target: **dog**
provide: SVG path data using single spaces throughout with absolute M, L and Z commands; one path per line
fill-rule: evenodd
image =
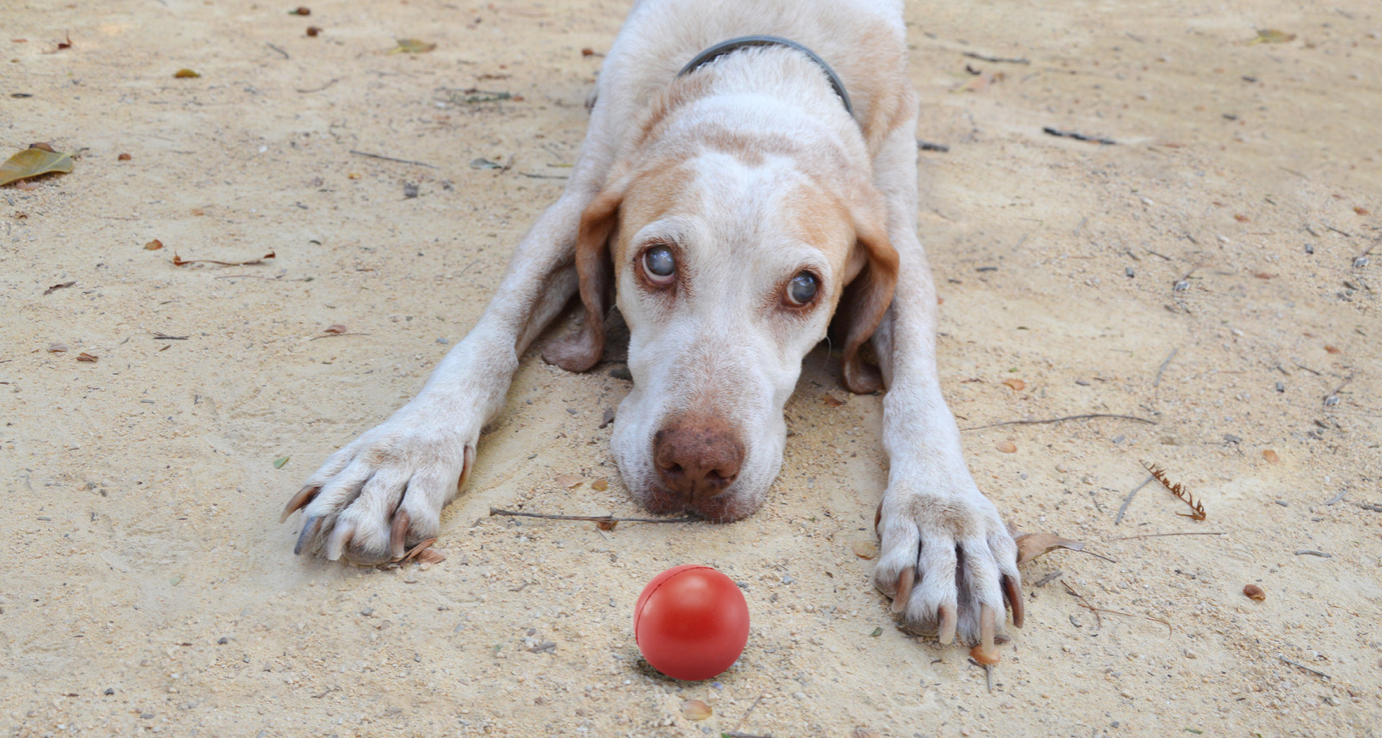
M 977 488 L 963 457 L 958 427 L 942 396 L 936 361 L 937 292 L 916 229 L 918 96 L 909 82 L 902 0 L 637 0 L 609 52 L 597 83 L 587 136 L 563 193 L 522 237 L 494 298 L 467 337 L 448 353 L 412 401 L 327 459 L 283 511 L 304 511 L 296 551 L 368 565 L 398 559 L 411 544 L 438 535 L 440 513 L 471 472 L 482 426 L 500 411 L 521 356 L 578 293 L 585 314 L 578 330 L 546 345 L 544 359 L 569 371 L 588 371 L 604 353 L 606 315 L 616 306 L 629 327 L 628 365 L 634 382 L 614 421 L 612 451 L 626 485 L 641 506 L 658 513 L 688 511 L 714 522 L 738 520 L 761 507 L 780 469 L 786 438 L 784 407 L 800 375 L 803 357 L 833 329 L 843 342 L 843 383 L 856 394 L 884 390 L 882 440 L 891 468 L 875 523 L 881 546 L 874 581 L 909 627 L 949 642 L 1003 639 L 1007 605 L 1018 628 L 1024 614 L 1015 544 L 995 507 Z

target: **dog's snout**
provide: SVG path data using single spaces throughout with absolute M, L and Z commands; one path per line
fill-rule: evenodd
M 654 440 L 654 461 L 662 481 L 671 491 L 682 496 L 687 503 L 715 497 L 725 491 L 736 479 L 744 458 L 744 446 L 734 431 L 721 420 L 700 418 L 683 420 L 669 424 L 656 433 Z

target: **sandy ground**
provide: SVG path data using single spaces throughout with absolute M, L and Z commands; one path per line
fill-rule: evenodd
M 899 632 L 870 583 L 871 518 L 886 476 L 878 441 L 880 399 L 839 390 L 838 361 L 814 352 L 788 412 L 793 435 L 771 503 L 734 525 L 625 525 L 606 533 L 589 524 L 488 518 L 490 505 L 567 514 L 638 513 L 617 477 L 599 419 L 629 388 L 608 363 L 582 376 L 525 359 L 503 416 L 484 437 L 469 490 L 445 512 L 439 565 L 364 571 L 291 556 L 297 521 L 277 523 L 282 503 L 325 456 L 396 409 L 481 312 L 517 237 L 558 191 L 587 125 L 583 103 L 628 3 L 566 0 L 503 7 L 414 0 L 312 3 L 309 18 L 286 14 L 292 3 L 0 0 L 0 146 L 6 154 L 40 140 L 79 154 L 74 173 L 0 191 L 0 542 L 0 727 L 5 735 L 698 735 L 847 736 L 862 726 L 887 736 L 1376 735 L 1382 731 L 1382 382 L 1377 270 L 1382 267 L 1382 6 L 1370 1 L 909 3 L 913 77 L 925 100 L 919 137 L 951 148 L 922 155 L 921 227 L 944 292 L 941 373 L 962 427 L 1090 413 L 1134 414 L 1156 424 L 1107 419 L 993 427 L 964 433 L 975 477 L 1017 527 L 1074 537 L 1113 561 L 1062 551 L 1025 566 L 1029 618 L 993 674 L 992 692 L 965 653 Z M 630 629 L 634 597 L 656 571 L 685 562 L 713 564 L 741 582 L 755 620 L 745 656 L 715 682 L 674 683 L 641 664 Z M 1204 523 L 1155 483 L 1141 489 L 1115 525 L 1123 499 L 1148 476 L 1138 462 L 1160 463 L 1204 502 Z M 243 260 L 277 254 L 258 266 L 173 266 L 171 258 Z M 403 36 L 437 43 L 427 55 L 385 54 Z M 1043 126 L 1113 138 L 1110 147 L 1042 134 Z M 695 698 L 714 708 L 704 723 L 682 717 L 682 701 Z M 1299 36 L 1288 43 L 1247 43 L 1269 27 Z M 1029 59 L 1029 64 L 984 62 L 963 53 Z M 1240 593 L 1251 582 L 1267 592 L 1260 604 Z M 513 165 L 505 171 L 476 168 L 479 157 Z M 516 96 L 491 103 L 469 87 Z M 974 82 L 965 65 L 1003 79 Z M 321 338 L 337 322 L 353 335 Z

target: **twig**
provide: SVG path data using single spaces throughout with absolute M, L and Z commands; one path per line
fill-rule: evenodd
M 1141 539 L 1159 537 L 1184 536 L 1206 536 L 1225 535 L 1227 532 L 1173 532 L 1171 533 L 1145 534 L 1126 537 L 1107 539 L 1106 542 Z
M 290 55 L 286 51 L 279 47 L 271 43 L 266 42 L 266 46 L 267 46 L 283 56 L 286 59 L 291 59 Z
M 988 664 L 980 664 L 974 658 L 969 658 L 968 661 L 974 666 L 985 670 L 987 686 L 989 694 L 993 692 L 992 675 L 992 665 Z
M 994 63 L 1007 63 L 1029 65 L 1031 60 L 1023 58 L 1010 58 L 994 57 L 968 51 L 963 53 L 963 56 L 983 61 Z
M 1133 489 L 1124 500 L 1116 516 L 1114 524 L 1119 525 L 1126 511 L 1137 492 L 1148 484 L 1155 478 L 1150 475 L 1144 482 Z
M 1333 680 L 1331 676 L 1322 672 L 1306 666 L 1295 661 L 1288 659 L 1282 655 L 1279 655 L 1278 658 L 1285 663 L 1295 666 L 1306 671 L 1327 679 Z
M 942 153 L 948 153 L 950 149 L 948 145 L 930 142 L 921 140 L 917 140 L 918 149 L 921 151 L 930 151 Z
M 325 90 L 336 83 L 340 81 L 340 78 L 334 78 L 324 85 L 318 88 L 308 89 L 295 88 L 298 93 L 313 93 Z
M 1073 594 L 1081 600 L 1081 604 L 1095 613 L 1097 623 L 1099 620 L 1098 612 L 1102 612 L 1129 617 L 1138 617 L 1167 625 L 1169 635 L 1174 633 L 1173 628 L 1169 621 L 1151 616 L 1141 615 L 1108 609 L 1100 608 L 1096 608 L 1089 604 L 1085 598 L 1074 591 L 1069 584 L 1062 580 L 1062 584 Z
M 1206 520 L 1207 515 L 1202 502 L 1197 502 L 1185 487 L 1179 483 L 1171 484 L 1162 468 L 1142 462 L 1143 465 L 1158 482 L 1179 499 L 1186 503 L 1193 511 L 1188 514 L 1177 514 L 1198 521 Z
M 1044 127 L 1043 132 L 1053 136 L 1071 138 L 1077 140 L 1098 143 L 1104 145 L 1113 145 L 1117 143 L 1114 140 L 1105 138 L 1097 137 L 1070 131 L 1062 131 L 1052 127 Z
M 1321 224 L 1328 230 L 1332 231 L 1348 238 L 1352 238 L 1352 234 L 1346 232 L 1333 227 L 1326 223 Z
M 1344 489 L 1324 504 L 1330 506 L 1336 504 L 1342 500 L 1348 493 L 1348 489 Z
M 511 516 L 558 520 L 584 521 L 602 523 L 634 522 L 649 523 L 676 523 L 699 522 L 699 518 L 687 516 L 688 517 L 659 519 L 645 518 L 619 518 L 611 516 L 578 516 L 532 513 L 506 510 L 492 507 L 489 512 L 490 516 Z
M 1044 576 L 1035 583 L 1034 586 L 1039 588 L 1044 586 L 1063 574 L 1063 570 L 1057 570 L 1049 573 Z
M 43 295 L 45 296 L 57 290 L 74 286 L 76 282 L 75 280 L 63 283 L 55 284 L 44 291 Z
M 569 179 L 569 176 L 565 175 L 548 175 L 535 173 L 519 172 L 518 174 L 525 177 L 536 179 L 558 179 L 560 180 Z
M 737 731 L 761 701 L 766 694 L 761 692 L 757 699 L 751 705 L 735 725 L 735 731 Z M 733 732 L 731 732 L 726 735 L 736 736 L 741 734 Z M 740 738 L 748 738 L 745 736 L 740 736 Z
M 1324 552 L 1313 550 L 1297 550 L 1294 555 L 1307 555 L 1325 558 L 1332 558 L 1332 555 Z
M 1086 599 L 1065 581 L 1061 580 L 1062 584 L 1069 593 L 1079 599 L 1081 603 L 1095 614 L 1096 620 L 1096 625 L 1101 628 L 1102 627 L 1101 618 L 1099 614 L 1100 610 L 1090 605 Z
M 399 163 L 410 164 L 435 169 L 438 168 L 434 165 L 416 161 L 402 159 L 354 150 L 350 150 L 349 153 L 366 157 L 371 158 Z
M 995 427 L 1014 425 L 1026 425 L 1049 424 L 1073 420 L 1103 418 L 1122 419 L 1131 420 L 1153 425 L 1157 424 L 1156 421 L 1129 415 L 1094 413 L 1060 417 L 1056 418 L 1039 420 L 1025 420 L 1007 421 L 960 429 L 964 431 L 970 431 Z
M 1169 364 L 1178 352 L 1178 347 L 1172 351 L 1161 365 L 1158 371 L 1155 379 L 1153 385 L 1155 387 L 1159 386 L 1164 371 Z
M 1109 557 L 1081 548 L 1067 548 L 1066 550 L 1082 553 L 1093 556 L 1112 563 L 1118 563 L 1117 561 Z
M 311 338 L 309 341 L 313 341 L 321 339 L 343 336 L 351 336 L 372 335 L 367 332 L 343 332 L 341 333 L 329 333 Z
M 206 259 L 192 260 L 182 260 L 179 255 L 175 252 L 171 263 L 175 266 L 182 266 L 199 263 L 206 263 L 227 266 L 236 266 L 259 265 L 268 259 L 272 259 L 276 257 L 276 253 L 272 251 L 260 258 L 246 261 L 236 262 L 230 262 Z
M 153 337 L 154 340 L 188 340 L 189 336 L 176 336 L 160 333 L 156 333 Z

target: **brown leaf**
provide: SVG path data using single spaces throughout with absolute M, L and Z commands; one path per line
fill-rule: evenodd
M 47 352 L 54 353 L 58 353 L 67 352 L 69 349 L 65 343 L 55 342 L 50 344 Z
M 857 557 L 867 560 L 871 560 L 877 556 L 877 546 L 873 541 L 865 540 L 857 540 L 851 543 L 851 548 Z
M 201 75 L 192 69 L 184 68 L 176 71 L 174 75 L 175 78 L 199 78 Z
M 154 239 L 144 245 L 144 249 L 147 250 L 154 251 L 162 249 L 165 245 L 158 239 Z
M 120 153 L 117 158 L 120 161 L 128 161 L 132 159 L 131 155 L 128 153 Z
M 1247 584 L 1243 590 L 1243 594 L 1254 601 L 1264 601 L 1266 597 L 1265 591 L 1259 586 L 1255 584 Z
M 1017 447 L 1012 441 L 1001 441 L 996 446 L 997 450 L 1004 453 L 1017 453 Z
M 828 406 L 833 407 L 839 407 L 846 403 L 831 395 L 827 394 L 822 398 L 824 403 Z
M 83 352 L 76 357 L 77 361 L 82 362 L 94 363 L 97 362 L 99 357 Z
M 304 6 L 300 6 L 288 13 L 291 14 L 301 16 L 308 16 L 312 13 L 309 7 Z
M 333 324 L 324 329 L 324 332 L 330 334 L 343 334 L 347 332 L 346 326 L 339 324 Z
M 76 281 L 68 281 L 70 282 L 56 284 L 47 288 L 43 294 L 45 296 L 52 293 L 57 290 L 70 287 L 76 284 Z
M 1273 450 L 1269 449 L 1262 452 L 1263 458 L 1268 462 L 1274 464 L 1278 463 L 1279 459 L 1278 454 Z
M 1235 214 L 1234 219 L 1239 222 L 1248 222 L 1249 220 L 1248 216 L 1240 214 Z
M 1255 272 L 1254 276 L 1259 279 L 1268 280 L 1273 278 L 1278 275 L 1264 272 Z
M 562 488 L 573 488 L 578 485 L 583 481 L 581 476 L 569 474 L 563 474 L 555 478 L 555 483 Z
M 73 45 L 70 38 L 70 34 L 65 34 L 65 42 L 59 42 L 57 46 L 58 51 L 69 49 Z
M 713 712 L 711 706 L 705 702 L 697 699 L 684 701 L 681 707 L 682 714 L 688 719 L 694 721 L 704 720 L 712 716 Z
M 1359 206 L 1353 208 L 1356 213 L 1361 216 L 1366 216 L 1370 214 L 1370 211 L 1366 208 Z
M 604 531 L 614 531 L 619 521 L 613 520 L 600 520 L 595 522 L 597 529 Z
M 582 57 L 587 57 L 594 56 L 595 52 L 592 48 L 585 47 L 581 49 L 581 53 Z
M 0 185 L 8 184 L 17 180 L 30 178 L 53 172 L 69 173 L 73 170 L 73 162 L 70 154 L 56 153 L 38 148 L 29 148 L 16 153 L 0 165 Z
M 50 144 L 46 142 L 39 142 L 30 144 L 29 148 L 34 149 L 38 149 L 50 153 L 56 153 Z
M 309 37 L 315 37 L 319 35 L 323 30 L 319 27 L 313 26 L 309 26 L 306 30 L 306 35 Z
M 1030 533 L 1019 535 L 1014 539 L 1018 550 L 1018 566 L 1022 565 L 1056 549 L 1082 550 L 1085 543 L 1062 538 L 1052 533 Z
M 1019 392 L 1025 389 L 1026 386 L 1023 380 L 1015 378 L 1011 378 L 1004 381 L 1003 383 L 1015 391 Z
M 1323 347 L 1325 351 L 1330 354 L 1337 354 L 1341 353 L 1341 349 L 1335 346 L 1331 345 L 1327 345 Z
M 607 478 L 600 478 L 591 483 L 591 489 L 597 491 L 607 491 L 609 484 Z

